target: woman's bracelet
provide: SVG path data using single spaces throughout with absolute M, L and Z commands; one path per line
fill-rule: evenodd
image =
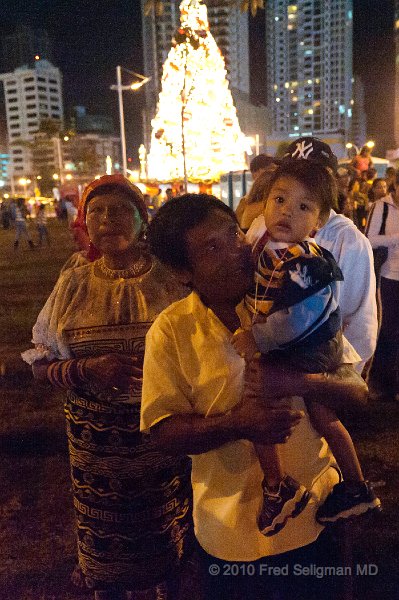
M 88 378 L 87 379 L 85 365 L 86 367 L 87 358 L 81 359 L 73 359 L 56 361 L 50 364 L 47 370 L 47 378 L 53 386 L 63 388 L 78 388 L 90 382 Z

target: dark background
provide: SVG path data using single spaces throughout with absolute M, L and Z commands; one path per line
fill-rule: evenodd
M 141 8 L 139 0 L 118 0 L 113 3 L 108 0 L 15 0 L 11 2 L 0 0 L 0 32 L 14 27 L 17 22 L 23 22 L 47 30 L 53 42 L 54 62 L 62 71 L 64 79 L 64 99 L 66 116 L 74 105 L 85 105 L 91 113 L 112 114 L 118 132 L 118 112 L 116 92 L 110 91 L 109 86 L 116 81 L 115 68 L 118 64 L 143 74 L 141 24 Z M 394 26 L 394 0 L 354 0 L 354 43 L 354 73 L 361 75 L 365 88 L 365 103 L 368 125 L 368 137 L 376 141 L 375 155 L 384 155 L 386 148 L 394 148 L 393 129 L 394 84 L 395 79 Z M 264 48 L 264 11 L 259 11 L 255 19 L 250 16 L 250 37 L 251 75 L 253 100 L 264 103 L 266 86 Z M 142 90 L 135 93 L 124 93 L 124 100 L 129 156 L 141 141 L 141 110 L 144 94 Z

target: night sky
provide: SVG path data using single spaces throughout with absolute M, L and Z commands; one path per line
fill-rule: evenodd
M 118 124 L 118 114 L 116 92 L 109 91 L 109 86 L 115 82 L 115 68 L 118 64 L 143 74 L 141 30 L 141 10 L 139 0 L 56 0 L 15 0 L 11 1 L 3 0 L 0 4 L 0 30 L 5 31 L 19 22 L 24 22 L 47 30 L 53 42 L 55 64 L 61 69 L 64 79 L 64 97 L 67 115 L 69 108 L 77 104 L 84 105 L 93 113 L 112 114 L 117 128 Z M 354 0 L 354 72 L 360 74 L 365 84 L 369 137 L 377 141 L 376 154 L 380 154 L 393 145 L 394 61 L 394 40 L 393 36 L 394 0 Z M 128 149 L 141 141 L 141 119 L 135 120 L 135 115 L 140 114 L 144 93 L 124 93 L 124 102 L 128 132 Z M 251 20 L 252 48 L 257 50 L 254 55 L 259 54 L 259 37 L 264 29 L 264 11 L 260 11 L 255 20 Z M 261 100 L 264 93 L 264 78 L 260 77 L 261 84 L 252 93 L 254 100 Z M 259 59 L 253 63 L 252 75 L 259 83 Z

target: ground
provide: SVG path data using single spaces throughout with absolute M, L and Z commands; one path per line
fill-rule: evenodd
M 19 357 L 20 352 L 30 347 L 31 329 L 38 313 L 56 281 L 60 267 L 74 249 L 66 224 L 51 220 L 51 246 L 30 250 L 24 241 L 16 252 L 13 248 L 13 230 L 0 230 L 0 443 L 2 460 L 0 466 L 0 600 L 76 600 L 92 597 L 74 589 L 69 579 L 75 561 L 75 545 L 69 471 L 63 413 L 63 394 L 33 381 L 29 369 Z M 399 403 L 378 401 L 370 404 L 361 417 L 346 417 L 345 422 L 356 443 L 367 477 L 376 483 L 385 510 L 379 517 L 349 528 L 352 549 L 346 547 L 344 564 L 349 564 L 351 551 L 355 574 L 359 563 L 361 571 L 352 578 L 353 600 L 394 600 L 399 597 L 399 524 L 397 506 L 399 488 L 398 447 Z M 378 573 L 370 566 L 368 575 L 362 574 L 363 564 L 377 565 Z M 194 590 L 191 600 L 197 600 Z

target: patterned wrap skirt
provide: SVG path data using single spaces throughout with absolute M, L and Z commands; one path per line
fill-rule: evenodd
M 96 396 L 68 391 L 65 407 L 74 499 L 77 522 L 79 564 L 90 587 L 105 589 L 118 584 L 129 590 L 151 588 L 176 572 L 183 556 L 188 554 L 193 541 L 191 475 L 191 461 L 186 457 L 169 457 L 156 450 L 148 437 L 140 432 L 140 404 L 104 401 L 100 394 Z

